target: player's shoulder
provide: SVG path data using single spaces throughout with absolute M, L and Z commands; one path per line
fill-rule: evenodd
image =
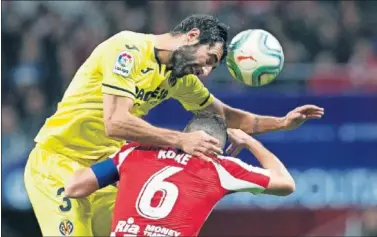
M 135 54 L 146 54 L 152 50 L 155 36 L 151 34 L 146 34 L 137 32 L 129 31 L 122 31 L 114 35 L 107 40 L 105 42 L 106 47 L 111 47 L 116 49 L 119 48 L 124 49 Z
M 238 163 L 247 164 L 245 163 L 238 158 L 230 156 L 226 156 L 218 155 L 216 158 L 221 162 L 232 162 L 238 164 Z
M 238 158 L 233 157 L 229 156 L 217 156 L 218 162 L 216 162 L 225 168 L 241 168 L 246 170 L 251 171 L 253 170 L 253 166 L 248 164 L 244 162 Z
M 195 75 L 193 74 L 188 74 L 190 75 L 186 75 L 181 78 L 177 79 L 176 87 L 179 89 L 187 89 L 192 90 L 193 87 L 200 87 L 204 86 L 204 85 L 200 79 Z
M 200 84 L 201 82 L 201 81 L 196 75 L 192 74 L 188 74 L 188 75 L 183 76 L 182 81 L 183 81 L 187 84 L 191 84 L 199 82 Z
M 245 162 L 238 158 L 227 156 L 219 156 L 217 157 L 219 161 L 220 162 L 216 162 L 229 173 L 231 173 L 235 174 L 241 172 L 253 173 L 262 174 L 268 176 L 270 173 L 270 171 L 266 169 L 255 166 L 252 165 Z
M 139 45 L 149 41 L 152 41 L 154 36 L 152 34 L 148 34 L 130 31 L 121 31 L 113 36 L 113 39 L 116 40 L 127 41 L 131 43 L 134 43 Z
M 131 142 L 124 144 L 121 148 L 122 151 L 127 150 L 131 148 L 135 148 L 139 146 L 140 146 L 140 144 L 136 142 Z

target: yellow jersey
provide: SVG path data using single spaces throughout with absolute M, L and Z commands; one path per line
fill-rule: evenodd
M 49 150 L 66 156 L 76 160 L 99 160 L 107 157 L 121 147 L 125 141 L 116 139 L 106 136 L 103 117 L 103 94 L 108 94 L 128 97 L 134 99 L 134 106 L 131 113 L 136 116 L 141 117 L 164 100 L 171 98 L 177 99 L 186 110 L 190 111 L 203 109 L 211 103 L 214 98 L 195 75 L 189 75 L 179 79 L 173 86 L 168 81 L 171 71 L 166 70 L 166 66 L 160 63 L 156 56 L 155 41 L 155 35 L 138 33 L 129 31 L 123 31 L 111 37 L 96 47 L 92 53 L 78 70 L 66 91 L 54 114 L 46 120 L 35 140 L 39 145 Z

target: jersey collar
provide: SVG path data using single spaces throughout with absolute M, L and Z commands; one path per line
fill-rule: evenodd
M 164 74 L 165 79 L 170 77 L 170 75 L 172 71 L 170 70 L 166 70 L 166 65 L 161 63 L 160 58 L 158 56 L 159 49 L 155 47 L 156 41 L 156 36 L 154 35 L 152 35 L 153 53 L 154 60 L 158 63 L 159 69 L 159 74 Z
M 159 66 L 159 73 L 161 73 L 161 62 L 158 56 L 158 49 L 154 47 L 154 55 L 155 59 Z

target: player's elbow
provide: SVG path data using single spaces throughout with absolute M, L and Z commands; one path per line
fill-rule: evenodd
M 106 135 L 113 138 L 124 139 L 129 139 L 124 135 L 129 136 L 123 132 L 130 130 L 129 129 L 132 125 L 132 118 L 131 111 L 134 105 L 133 99 L 127 97 L 111 95 L 109 94 L 104 94 L 103 101 L 103 109 L 104 107 L 103 113 L 105 132 Z
M 280 189 L 278 193 L 279 196 L 287 196 L 291 194 L 295 191 L 296 187 L 295 181 L 294 180 L 292 176 L 288 174 L 288 175 L 284 176 L 286 177 L 281 177 L 281 180 Z
M 119 134 L 118 135 L 119 127 L 119 120 L 114 116 L 106 120 L 105 121 L 105 132 L 106 136 L 114 138 L 118 138 Z M 123 121 L 121 122 L 125 122 L 127 121 Z M 123 119 L 126 120 L 126 118 Z
M 126 115 L 121 118 L 115 115 L 105 120 L 105 132 L 106 136 L 114 138 L 120 138 L 124 139 L 126 135 L 126 139 L 127 137 L 127 133 L 124 133 L 125 130 L 129 130 L 128 129 L 124 129 L 124 127 L 128 127 L 130 123 L 130 118 L 128 117 L 132 116 L 128 113 Z M 122 133 L 119 132 L 122 131 Z
M 294 180 L 293 179 L 291 180 L 287 180 L 282 186 L 279 193 L 279 196 L 286 196 L 290 195 L 295 191 L 296 187 Z
M 114 121 L 105 121 L 105 132 L 106 136 L 111 137 L 115 137 L 115 126 L 113 122 Z
M 276 176 L 272 181 L 271 179 L 268 189 L 264 192 L 267 194 L 278 196 L 287 196 L 291 194 L 295 191 L 296 187 L 294 179 L 289 175 L 287 176 Z
M 105 120 L 105 132 L 106 136 L 110 137 L 114 137 L 116 136 L 116 132 L 117 128 L 116 130 L 117 125 L 116 125 L 117 123 L 114 118 L 110 118 Z

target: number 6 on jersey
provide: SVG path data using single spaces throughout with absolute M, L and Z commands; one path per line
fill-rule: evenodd
M 171 166 L 168 166 L 156 172 L 153 176 L 152 175 L 144 185 L 136 201 L 136 208 L 139 214 L 143 217 L 156 220 L 164 218 L 168 216 L 178 198 L 179 191 L 178 187 L 174 184 L 164 180 L 171 176 L 183 170 L 183 168 Z M 162 196 L 160 201 L 156 207 L 152 207 L 151 204 L 153 198 L 157 192 L 162 192 Z

